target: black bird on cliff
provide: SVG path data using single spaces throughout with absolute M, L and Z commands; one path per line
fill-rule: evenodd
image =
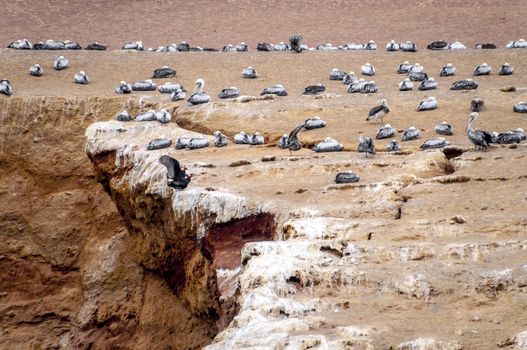
M 164 155 L 159 158 L 159 162 L 164 165 L 167 169 L 167 185 L 174 188 L 178 190 L 182 190 L 187 187 L 191 180 L 191 176 L 186 173 L 186 167 L 181 168 L 179 162 L 175 159 L 167 155 Z

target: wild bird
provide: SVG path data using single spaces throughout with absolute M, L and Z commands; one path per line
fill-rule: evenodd
M 367 63 L 362 66 L 361 67 L 361 72 L 362 74 L 367 76 L 371 76 L 375 75 L 375 68 L 369 63 Z
M 80 72 L 74 74 L 74 82 L 78 84 L 87 84 L 89 83 L 89 79 L 87 75 L 84 71 L 80 71 Z
M 473 112 L 479 112 L 483 110 L 484 108 L 484 101 L 480 99 L 477 97 L 475 97 L 475 98 L 471 100 L 470 109 Z
M 255 132 L 254 134 L 249 136 L 249 143 L 252 145 L 263 145 L 265 142 L 264 136 L 259 133 L 260 132 Z
M 202 136 L 194 136 L 196 137 L 191 137 L 188 141 L 186 147 L 191 150 L 205 148 L 209 146 L 209 140 L 205 138 Z
M 410 67 L 408 71 L 409 75 L 411 73 L 417 73 L 424 72 L 424 67 L 419 64 L 421 63 L 416 63 Z
M 98 42 L 93 42 L 95 43 L 90 44 L 87 46 L 86 46 L 85 50 L 96 50 L 100 51 L 108 49 L 107 48 L 107 46 L 102 44 Z
M 399 44 L 394 41 L 396 40 L 391 40 L 386 46 L 386 50 L 389 51 L 393 52 L 394 51 L 398 51 L 399 49 Z
M 433 97 L 429 97 L 425 100 L 422 100 L 419 104 L 417 108 L 417 111 L 422 111 L 433 110 L 437 108 L 438 107 L 436 99 Z
M 455 75 L 456 69 L 452 64 L 453 63 L 448 63 L 441 69 L 440 74 L 440 76 L 443 77 L 451 76 Z
M 399 65 L 397 71 L 398 74 L 408 74 L 410 69 L 414 66 L 407 61 L 405 61 Z
M 462 42 L 457 41 L 448 45 L 448 49 L 455 50 L 466 49 L 466 46 L 461 43 Z
M 422 91 L 431 90 L 437 89 L 438 84 L 437 81 L 436 82 L 434 78 L 430 78 L 422 81 L 421 82 L 419 86 L 418 89 Z
M 447 136 L 453 135 L 453 129 L 451 124 L 449 124 L 445 121 L 444 121 L 439 124 L 435 126 L 434 131 L 435 129 L 436 133 L 443 135 L 449 135 Z
M 415 52 L 417 51 L 417 47 L 416 44 L 415 44 L 410 41 L 408 41 L 404 43 L 399 44 L 401 50 L 405 52 Z
M 286 89 L 280 84 L 277 84 L 270 87 L 264 88 L 260 95 L 266 95 L 270 94 L 280 96 L 287 96 L 288 94 Z
M 132 92 L 132 88 L 130 84 L 126 83 L 125 81 L 121 81 L 114 91 L 119 94 L 129 94 Z
M 318 117 L 319 116 L 314 116 L 314 117 L 306 119 L 304 123 L 304 126 L 306 130 L 310 130 L 315 129 L 322 128 L 326 126 L 326 122 Z
M 185 167 L 182 168 L 177 160 L 167 155 L 164 155 L 159 158 L 159 162 L 164 165 L 167 169 L 167 185 L 174 188 L 178 190 L 182 190 L 186 188 L 191 181 L 191 177 L 186 171 Z
M 170 139 L 164 138 L 158 138 L 149 142 L 149 143 L 147 146 L 147 150 L 154 150 L 167 148 L 171 146 L 172 142 Z
M 509 65 L 511 64 L 507 63 L 505 63 L 500 67 L 498 75 L 512 75 L 514 70 L 514 68 Z
M 372 108 L 369 113 L 367 119 L 366 117 L 366 121 L 372 120 L 376 120 L 380 119 L 381 123 L 383 123 L 383 119 L 390 111 L 390 110 L 385 99 L 382 99 L 380 104 Z
M 241 42 L 235 46 L 235 51 L 240 52 L 248 52 L 249 50 L 249 49 L 248 45 L 244 42 Z
M 400 151 L 400 147 L 399 143 L 395 140 L 391 140 L 387 145 L 386 147 L 386 151 L 391 152 L 395 152 Z
M 302 52 L 301 42 L 302 40 L 302 35 L 298 34 L 294 34 L 289 37 L 290 49 L 290 50 L 295 52 L 298 53 Z
M 117 114 L 116 119 L 118 121 L 124 122 L 128 122 L 132 120 L 132 116 L 129 114 L 127 110 L 123 110 Z
M 164 67 L 155 69 L 152 75 L 152 78 L 159 79 L 164 78 L 175 77 L 177 72 L 176 71 L 175 69 L 170 68 L 167 66 L 162 66 Z
M 190 43 L 189 45 L 186 41 L 182 41 L 176 45 L 176 50 L 179 52 L 189 52 L 191 48 L 190 47 Z
M 448 43 L 446 41 L 442 40 L 438 40 L 433 42 L 428 45 L 427 44 L 427 49 L 432 50 L 440 50 L 445 49 L 448 47 Z
M 288 134 L 284 134 L 280 137 L 279 141 L 277 145 L 280 149 L 284 149 L 286 148 L 289 136 Z
M 189 97 L 188 101 L 190 104 L 195 105 L 207 103 L 210 101 L 210 96 L 204 93 L 203 91 L 205 83 L 203 79 L 200 78 L 196 80 L 195 84 L 194 93 Z
M 399 83 L 399 90 L 402 91 L 408 91 L 412 90 L 414 85 L 412 81 L 408 78 L 405 79 Z
M 310 85 L 306 87 L 303 93 L 305 95 L 315 95 L 320 93 L 325 92 L 326 89 L 325 86 L 319 83 L 319 84 L 314 85 Z
M 496 135 L 495 136 L 493 141 L 496 143 L 501 144 L 506 144 L 519 143 L 527 138 L 526 137 L 526 136 L 523 129 L 519 128 L 513 131 L 508 131 L 504 133 L 500 133 Z
M 361 93 L 373 93 L 377 92 L 378 88 L 375 82 L 376 81 L 368 81 L 370 82 L 365 82 L 362 86 L 360 90 Z
M 471 79 L 463 79 L 465 80 L 460 80 L 453 83 L 450 89 L 451 90 L 474 90 L 478 88 L 478 83 Z
M 171 101 L 174 102 L 181 100 L 184 100 L 186 97 L 186 90 L 185 90 L 181 87 L 172 92 L 172 93 L 170 97 Z
M 226 136 L 219 131 L 216 131 L 213 133 L 214 137 L 214 145 L 217 147 L 222 147 L 227 145 L 228 144 L 228 140 L 227 136 Z
M 285 148 L 289 149 L 290 153 L 291 157 L 292 155 L 292 151 L 297 151 L 301 149 L 302 148 L 302 144 L 298 138 L 298 134 L 305 126 L 305 124 L 301 124 L 294 128 L 290 133 L 286 141 L 284 148 Z
M 167 82 L 163 84 L 158 86 L 158 90 L 160 93 L 169 94 L 173 93 L 175 91 L 181 90 L 185 91 L 182 85 L 175 83 Z
M 389 138 L 393 136 L 393 134 L 394 136 L 396 131 L 394 127 L 393 128 L 390 124 L 386 124 L 380 128 L 379 129 L 377 133 L 375 138 L 378 140 L 383 139 Z
M 359 93 L 363 91 L 364 85 L 368 84 L 367 83 L 364 79 L 358 79 L 358 80 L 348 85 L 347 92 L 350 93 Z
M 440 138 L 435 138 L 426 140 L 420 147 L 422 150 L 429 149 L 442 148 L 448 146 L 450 143 L 444 139 L 446 138 L 439 137 Z
M 239 133 L 234 135 L 233 139 L 235 144 L 250 144 L 251 139 L 250 135 L 246 134 L 243 130 Z
M 362 136 L 362 134 L 359 138 L 358 149 L 357 147 L 358 152 L 367 154 L 366 155 L 367 158 L 369 154 L 374 155 L 376 154 L 375 145 L 374 147 L 373 139 L 369 136 Z
M 330 73 L 329 75 L 329 79 L 332 80 L 343 80 L 346 74 L 346 73 L 342 71 L 337 68 L 333 68 Z
M 60 57 L 56 58 L 53 64 L 53 68 L 56 70 L 61 70 L 65 69 L 69 67 L 69 60 L 63 57 L 64 56 L 58 56 Z
M 263 51 L 267 52 L 274 51 L 274 45 L 273 45 L 269 43 L 258 43 L 257 46 L 257 51 Z
M 6 79 L 2 79 L 4 80 L 0 80 L 0 94 L 6 95 L 7 96 L 11 96 L 13 92 L 10 82 Z
M 423 81 L 428 79 L 428 75 L 424 72 L 420 71 L 413 71 L 415 72 L 410 72 L 408 76 L 411 81 Z
M 345 171 L 347 172 L 338 173 L 336 176 L 335 181 L 337 184 L 344 183 L 354 183 L 359 181 L 360 179 L 360 177 L 352 172 L 350 171 Z
M 15 42 L 11 42 L 7 47 L 8 48 L 22 50 L 28 50 L 32 49 L 33 45 L 27 39 L 23 39 L 21 40 L 16 40 Z
M 29 68 L 29 73 L 32 77 L 33 76 L 39 77 L 43 75 L 43 71 L 40 65 L 39 64 L 35 64 Z
M 156 111 L 151 109 L 146 112 L 140 113 L 140 114 L 136 116 L 135 121 L 138 122 L 156 121 L 157 120 L 155 112 Z
M 353 71 L 349 71 L 351 72 L 346 74 L 345 75 L 343 79 L 343 84 L 348 85 L 357 81 L 358 80 L 354 72 Z
M 484 43 L 476 44 L 475 48 L 478 49 L 496 49 L 497 47 L 494 43 L 490 42 L 488 43 Z
M 248 67 L 243 69 L 242 72 L 242 77 L 248 79 L 253 79 L 257 78 L 257 73 L 255 69 L 251 66 Z
M 155 91 L 157 88 L 157 84 L 152 81 L 153 80 L 147 79 L 146 80 L 133 82 L 131 85 L 133 91 Z
M 482 63 L 484 64 L 479 65 L 475 68 L 473 72 L 474 76 L 489 75 L 491 74 L 492 68 L 486 63 Z
M 513 106 L 513 111 L 519 113 L 527 113 L 527 103 L 523 101 L 522 101 Z
M 479 116 L 477 112 L 471 112 L 467 126 L 465 130 L 470 141 L 475 145 L 475 149 L 488 148 L 493 140 L 493 136 L 489 132 L 481 130 L 474 130 L 473 125 L 475 121 Z
M 169 112 L 164 108 L 160 110 L 156 112 L 155 113 L 155 119 L 161 123 L 168 123 L 170 122 L 172 117 L 170 112 Z
M 314 146 L 312 150 L 318 153 L 323 152 L 339 152 L 343 150 L 344 146 L 334 139 L 327 137 L 326 139 Z
M 222 99 L 235 98 L 239 96 L 240 96 L 240 92 L 238 88 L 236 87 L 228 87 L 230 88 L 225 88 L 218 94 L 218 98 Z
M 137 41 L 135 42 L 129 42 L 125 44 L 122 48 L 124 50 L 132 50 L 143 51 L 144 49 L 142 41 Z
M 76 42 L 74 42 L 69 40 L 65 40 L 64 43 L 65 49 L 70 50 L 78 50 L 82 49 L 80 45 Z
M 416 128 L 413 126 L 410 127 L 404 131 L 401 140 L 404 141 L 408 141 L 418 139 L 420 136 L 420 131 Z

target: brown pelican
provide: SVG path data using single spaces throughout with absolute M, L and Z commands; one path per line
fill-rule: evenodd
M 274 86 L 266 88 L 262 91 L 260 95 L 264 95 L 271 94 L 279 96 L 287 96 L 288 94 L 286 89 L 281 85 L 279 84 L 274 85 Z
M 34 64 L 36 65 L 31 66 L 29 70 L 29 74 L 32 76 L 34 76 L 39 77 L 43 75 L 43 71 L 39 64 Z
M 301 45 L 302 35 L 292 35 L 289 37 L 290 49 L 290 50 L 296 52 L 296 53 L 300 53 L 302 50 Z
M 270 51 L 274 51 L 274 46 L 272 44 L 266 43 L 258 43 L 257 46 L 257 51 L 264 51 L 268 52 Z
M 121 81 L 114 91 L 119 94 L 128 94 L 132 92 L 132 88 L 130 84 L 128 84 L 124 81 Z
M 85 49 L 86 50 L 106 50 L 107 48 L 106 46 L 98 42 L 94 42 L 96 43 L 89 44 Z
M 210 96 L 206 94 L 203 91 L 204 87 L 204 83 L 205 84 L 203 79 L 200 78 L 196 80 L 195 85 L 194 93 L 190 96 L 188 100 L 192 105 L 196 105 L 206 103 L 210 101 Z
M 185 91 L 183 87 L 179 84 L 168 82 L 158 86 L 158 90 L 160 93 L 164 93 L 169 94 L 167 93 L 172 93 L 181 89 L 183 91 Z
M 367 63 L 362 66 L 361 67 L 361 73 L 364 75 L 371 76 L 375 75 L 375 68 L 369 63 Z
M 315 85 L 311 85 L 306 87 L 304 92 L 302 93 L 305 95 L 315 95 L 323 92 L 327 89 L 321 84 L 317 84 Z
M 153 81 L 149 79 L 145 79 L 147 80 L 134 82 L 131 85 L 133 91 L 155 91 L 157 88 L 157 84 L 153 83 Z
M 358 148 L 358 152 L 365 153 L 367 158 L 369 154 L 374 155 L 376 154 L 375 146 L 374 145 L 373 140 L 371 137 L 367 136 L 362 136 L 362 134 L 359 138 Z
M 265 141 L 264 136 L 259 133 L 260 132 L 255 132 L 254 134 L 249 136 L 249 143 L 252 145 L 263 145 Z
M 240 52 L 247 52 L 249 49 L 248 45 L 244 42 L 239 42 L 241 43 L 235 46 L 235 51 Z
M 306 130 L 310 130 L 320 128 L 322 128 L 326 126 L 326 122 L 318 117 L 319 116 L 314 116 L 314 117 L 306 119 L 304 124 Z
M 402 139 L 402 141 L 408 141 L 418 139 L 420 136 L 420 131 L 416 128 L 413 126 L 411 126 L 403 132 Z
M 386 147 L 386 151 L 391 152 L 400 151 L 400 147 L 399 143 L 395 140 L 393 140 L 389 142 Z
M 507 48 L 527 48 L 527 40 L 526 42 L 523 38 L 516 41 L 512 41 L 507 44 Z
M 377 92 L 378 89 L 376 84 L 375 81 L 369 81 L 362 85 L 360 92 L 363 93 L 373 93 Z
M 23 40 L 18 40 L 9 44 L 7 48 L 17 49 L 22 50 L 31 50 L 33 45 L 26 39 L 21 39 Z
M 174 188 L 178 190 L 182 190 L 187 187 L 191 180 L 191 176 L 186 173 L 186 167 L 181 168 L 179 162 L 175 159 L 166 155 L 164 155 L 159 158 L 159 162 L 164 165 L 167 169 L 167 185 Z
M 128 122 L 132 120 L 132 118 L 130 114 L 129 114 L 127 110 L 124 110 L 117 114 L 116 119 L 118 121 L 124 122 Z
M 62 70 L 68 68 L 69 64 L 69 60 L 63 57 L 64 56 L 60 56 L 54 61 L 53 66 L 55 70 Z
M 513 74 L 514 68 L 509 65 L 511 64 L 507 63 L 502 64 L 499 71 L 499 75 L 509 75 Z
M 475 98 L 471 100 L 471 104 L 470 109 L 472 112 L 479 112 L 483 110 L 484 106 L 484 101 L 480 99 L 477 97 L 475 97 Z
M 443 121 L 443 122 L 437 125 L 434 129 L 438 134 L 445 135 L 453 135 L 453 130 L 452 125 L 449 124 L 445 121 Z
M 341 71 L 337 68 L 333 68 L 330 73 L 329 75 L 329 79 L 332 80 L 343 80 L 346 74 L 345 72 Z
M 499 144 L 506 144 L 519 143 L 523 140 L 525 140 L 526 136 L 523 130 L 524 129 L 519 128 L 515 130 L 503 133 L 499 133 L 495 138 L 495 142 Z
M 282 148 L 286 148 L 290 150 L 290 155 L 292 155 L 292 151 L 297 151 L 301 149 L 302 148 L 302 144 L 299 140 L 297 136 L 300 131 L 305 127 L 305 124 L 302 124 L 294 128 L 289 135 L 286 142 L 284 147 Z
M 453 63 L 447 63 L 447 65 L 442 68 L 440 72 L 440 76 L 442 77 L 451 76 L 455 75 L 456 68 L 451 64 Z
M 243 130 L 239 133 L 234 135 L 233 140 L 234 138 L 234 143 L 239 144 L 250 144 L 250 135 L 246 134 Z
M 205 148 L 209 146 L 209 140 L 207 139 L 202 136 L 197 136 L 189 139 L 186 147 L 191 150 Z
M 172 92 L 171 97 L 171 101 L 175 102 L 186 98 L 186 90 L 185 90 L 181 87 Z
M 155 112 L 155 119 L 161 123 L 166 123 L 170 122 L 172 117 L 170 113 L 166 109 L 162 109 L 159 111 Z
M 170 139 L 164 138 L 158 138 L 149 142 L 149 143 L 147 146 L 147 150 L 155 150 L 160 149 L 167 148 L 171 146 L 172 142 Z
M 494 43 L 490 42 L 488 43 L 484 43 L 476 44 L 475 48 L 478 49 L 496 49 L 497 47 Z
M 408 74 L 410 69 L 414 66 L 407 61 L 405 61 L 401 64 L 400 64 L 397 70 L 397 73 L 400 74 Z
M 240 92 L 238 88 L 234 87 L 231 87 L 223 89 L 222 90 L 218 95 L 218 98 L 223 99 L 234 98 L 239 96 L 240 94 Z
M 255 69 L 251 66 L 247 67 L 248 68 L 243 69 L 242 73 L 242 77 L 248 79 L 253 79 L 257 77 L 257 73 Z
M 335 140 L 329 137 L 328 137 L 323 141 L 314 146 L 312 150 L 316 152 L 339 152 L 343 150 L 344 149 L 343 145 L 339 143 Z
M 348 85 L 357 81 L 358 80 L 354 72 L 352 70 L 351 72 L 345 75 L 343 79 L 343 84 Z
M 435 41 L 427 45 L 427 49 L 432 50 L 440 50 L 445 49 L 448 47 L 448 43 L 447 42 L 443 40 L 438 40 L 440 41 Z
M 364 79 L 360 79 L 348 85 L 347 92 L 350 93 L 355 93 L 362 92 L 363 90 L 364 85 L 368 83 Z
M 138 41 L 136 42 L 130 42 L 125 44 L 122 48 L 124 50 L 132 50 L 143 51 L 144 49 L 142 41 Z
M 435 138 L 426 140 L 426 141 L 419 147 L 424 150 L 427 149 L 442 148 L 449 145 L 449 142 L 444 139 L 446 138 L 438 137 L 440 138 Z
M 408 71 L 409 75 L 411 73 L 417 73 L 424 72 L 424 67 L 419 64 L 420 63 L 416 63 L 410 67 Z
M 490 147 L 490 143 L 492 143 L 492 136 L 489 132 L 480 130 L 474 130 L 472 126 L 475 121 L 478 117 L 478 112 L 472 112 L 469 119 L 467 126 L 465 130 L 470 141 L 474 144 L 476 149 L 486 148 Z
M 175 69 L 169 68 L 168 66 L 164 66 L 161 68 L 155 69 L 152 75 L 152 78 L 160 79 L 163 78 L 175 77 L 177 72 L 176 71 Z
M 399 83 L 399 90 L 402 91 L 409 91 L 413 89 L 413 82 L 409 79 L 407 78 L 405 79 Z
M 452 50 L 466 49 L 465 45 L 458 41 L 452 43 L 447 47 Z
M 381 123 L 383 123 L 383 117 L 388 114 L 390 110 L 385 99 L 382 99 L 380 105 L 376 106 L 371 109 L 367 118 L 366 119 L 367 121 L 372 120 L 376 120 L 380 119 Z
M 286 147 L 289 136 L 288 134 L 283 134 L 280 138 L 277 146 L 281 149 L 285 149 Z
M 217 147 L 222 147 L 227 145 L 228 144 L 228 140 L 227 136 L 226 136 L 219 131 L 215 131 L 214 134 L 214 145 Z
M 157 121 L 156 112 L 153 110 L 147 110 L 149 111 L 139 114 L 135 119 L 135 121 L 138 122 Z
M 418 89 L 423 91 L 437 89 L 437 82 L 433 79 L 435 78 L 429 78 L 429 79 L 421 81 L 420 85 L 419 85 Z
M 339 184 L 342 183 L 351 183 L 358 182 L 360 179 L 360 177 L 350 171 L 345 172 L 339 173 L 336 175 L 335 182 Z
M 89 79 L 87 75 L 84 71 L 77 72 L 79 73 L 74 74 L 74 82 L 78 84 L 87 84 L 89 83 Z
M 522 101 L 521 101 L 513 107 L 513 111 L 519 113 L 527 113 L 527 103 Z
M 478 88 L 478 83 L 474 81 L 471 79 L 466 79 L 458 81 L 457 81 L 453 83 L 450 89 L 451 90 L 473 90 Z
M 9 81 L 5 79 L 1 80 L 0 81 L 0 94 L 3 94 L 7 96 L 13 95 L 12 94 L 13 91 Z
M 381 127 L 378 131 L 376 135 L 376 139 L 378 140 L 392 137 L 394 135 L 396 131 L 394 127 L 393 127 L 389 124 L 385 124 L 385 125 Z
M 407 52 L 416 52 L 417 50 L 417 48 L 415 44 L 410 41 L 406 41 L 408 42 L 402 43 L 399 45 L 401 50 Z
M 399 49 L 399 44 L 396 43 L 395 40 L 391 40 L 386 46 L 386 50 L 389 51 L 398 51 Z
M 424 72 L 410 72 L 409 75 L 409 79 L 412 81 L 423 81 L 428 79 L 428 75 Z
M 491 73 L 492 69 L 487 63 L 483 63 L 483 64 L 477 66 L 474 70 L 474 76 L 487 75 L 488 75 Z
M 81 48 L 81 46 L 76 42 L 71 41 L 69 40 L 65 40 L 64 43 L 65 49 L 70 50 L 80 50 Z
M 435 98 L 433 97 L 429 97 L 425 100 L 422 100 L 419 104 L 417 110 L 418 111 L 422 111 L 433 110 L 437 108 L 437 102 Z

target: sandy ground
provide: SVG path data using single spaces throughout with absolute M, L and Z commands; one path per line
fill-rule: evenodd
M 435 40 L 461 41 L 472 47 L 478 42 L 492 41 L 502 47 L 509 41 L 526 35 L 523 24 L 527 11 L 522 0 L 500 1 L 488 0 L 476 1 L 443 0 L 405 1 L 376 0 L 367 2 L 354 0 L 306 1 L 301 0 L 289 1 L 269 0 L 261 1 L 239 0 L 218 1 L 202 0 L 189 2 L 185 1 L 158 1 L 152 0 L 123 2 L 115 0 L 105 1 L 99 0 L 87 2 L 79 0 L 65 2 L 54 0 L 31 2 L 16 2 L 1 0 L 3 25 L 0 41 L 5 47 L 10 41 L 26 38 L 36 42 L 50 38 L 61 40 L 69 39 L 78 41 L 83 45 L 95 41 L 103 42 L 114 48 L 120 48 L 124 42 L 142 40 L 147 47 L 155 47 L 185 40 L 193 45 L 220 48 L 229 43 L 247 42 L 254 48 L 257 42 L 273 42 L 286 41 L 291 33 L 303 33 L 306 43 L 313 45 L 328 42 L 339 44 L 354 42 L 362 43 L 372 39 L 384 46 L 390 40 L 414 40 L 422 47 Z

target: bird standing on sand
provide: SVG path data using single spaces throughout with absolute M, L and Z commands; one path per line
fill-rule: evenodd
M 371 109 L 367 118 L 366 119 L 367 121 L 372 120 L 376 120 L 380 119 L 382 124 L 383 122 L 383 117 L 388 114 L 390 110 L 385 99 L 382 99 L 380 105 L 376 106 Z
M 297 126 L 289 135 L 286 143 L 284 148 L 285 148 L 289 149 L 290 153 L 290 155 L 292 155 L 292 151 L 297 151 L 301 149 L 302 148 L 302 144 L 299 140 L 297 136 L 300 131 L 305 127 L 305 124 L 300 124 L 302 125 Z
M 376 154 L 375 146 L 374 145 L 373 140 L 371 137 L 367 136 L 359 136 L 358 152 L 366 153 L 367 158 L 369 154 L 374 155 Z
M 475 121 L 479 116 L 477 112 L 472 112 L 469 119 L 467 126 L 465 130 L 470 141 L 475 145 L 475 149 L 488 148 L 492 142 L 492 136 L 489 132 L 481 130 L 474 130 L 472 126 Z
M 159 158 L 159 162 L 164 165 L 167 169 L 167 185 L 174 188 L 178 190 L 182 190 L 187 187 L 191 180 L 191 176 L 186 173 L 186 168 L 184 167 L 182 168 L 177 160 L 167 155 L 164 155 Z
M 190 96 L 188 100 L 192 105 L 196 105 L 206 103 L 210 101 L 210 96 L 206 94 L 203 91 L 204 87 L 204 83 L 205 84 L 203 79 L 200 78 L 196 80 L 195 85 L 194 93 Z

